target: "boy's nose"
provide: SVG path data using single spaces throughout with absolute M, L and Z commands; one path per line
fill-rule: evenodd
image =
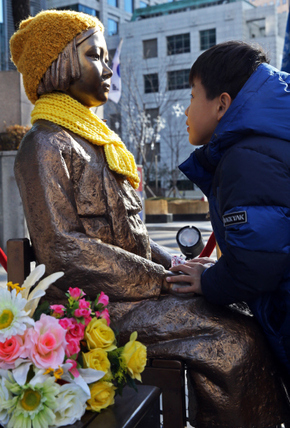
M 189 107 L 187 107 L 187 109 L 185 111 L 185 115 L 188 116 L 188 111 Z

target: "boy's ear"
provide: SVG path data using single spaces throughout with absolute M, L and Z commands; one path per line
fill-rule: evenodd
M 230 106 L 232 102 L 232 98 L 231 97 L 227 92 L 223 92 L 219 97 L 218 101 L 218 108 L 217 117 L 218 121 L 220 121 Z

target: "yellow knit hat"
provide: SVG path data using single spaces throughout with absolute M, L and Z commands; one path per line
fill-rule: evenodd
M 34 17 L 31 17 L 21 22 L 19 28 L 10 39 L 10 47 L 12 59 L 18 70 L 23 76 L 23 80 L 26 93 L 30 101 L 34 104 L 38 98 L 37 92 L 38 86 L 42 77 L 48 68 L 63 50 L 69 42 L 73 40 L 76 35 L 90 28 L 99 27 L 102 32 L 104 31 L 103 24 L 95 17 L 79 12 L 67 11 L 47 10 L 41 12 Z

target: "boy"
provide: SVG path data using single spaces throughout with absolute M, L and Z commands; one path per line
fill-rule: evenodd
M 204 295 L 206 299 L 215 304 L 226 305 L 235 302 L 246 302 L 262 327 L 276 354 L 290 375 L 290 123 L 289 119 L 290 97 L 290 77 L 287 73 L 281 72 L 269 65 L 266 56 L 261 49 L 241 42 L 231 41 L 215 46 L 204 52 L 193 65 L 190 72 L 190 83 L 192 87 L 191 102 L 186 111 L 189 141 L 194 146 L 202 145 L 180 167 L 181 171 L 202 189 L 209 201 L 211 220 L 216 239 L 222 252 L 221 258 L 211 267 L 203 266 L 208 260 L 197 259 L 172 268 L 171 271 L 183 271 L 182 275 L 167 278 L 168 282 L 175 283 L 179 293 L 195 292 Z M 188 287 L 177 287 L 180 281 L 191 283 Z

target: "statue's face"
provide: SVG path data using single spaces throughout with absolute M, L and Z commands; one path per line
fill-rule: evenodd
M 81 75 L 79 79 L 71 84 L 66 93 L 87 107 L 97 107 L 107 102 L 110 86 L 110 80 L 112 75 L 112 71 L 108 66 L 108 55 L 107 46 L 102 32 L 98 31 L 83 41 L 77 48 L 79 58 Z

